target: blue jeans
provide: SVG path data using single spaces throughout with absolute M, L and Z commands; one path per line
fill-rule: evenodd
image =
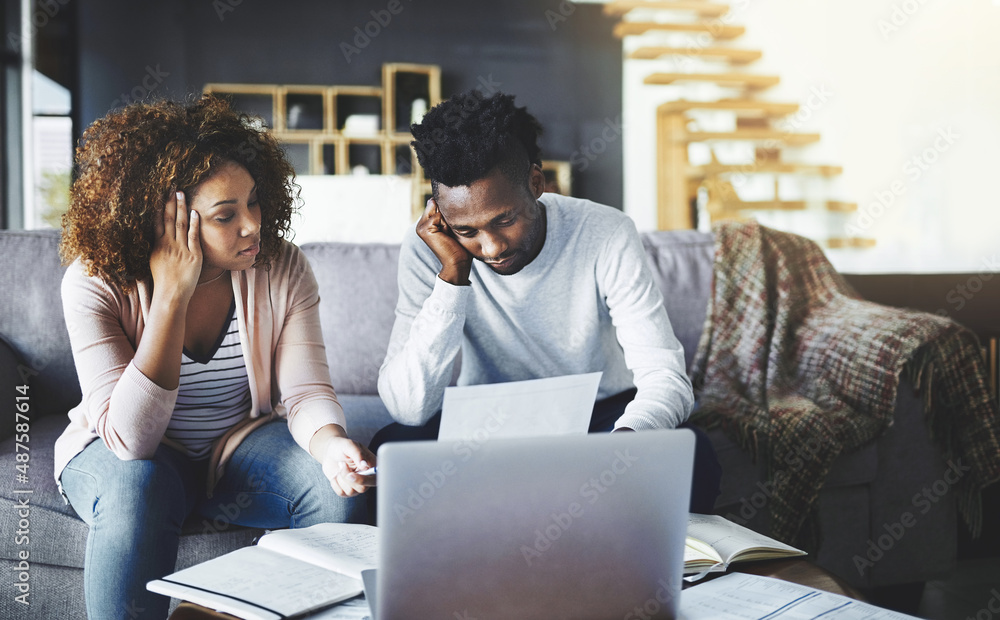
M 275 420 L 255 430 L 238 446 L 209 499 L 204 491 L 208 460 L 194 461 L 162 443 L 151 460 L 120 460 L 98 439 L 68 463 L 61 476 L 62 487 L 76 512 L 89 526 L 84 569 L 85 594 L 88 617 L 104 619 L 166 618 L 170 599 L 147 591 L 145 583 L 174 572 L 181 527 L 193 513 L 203 517 L 204 531 L 216 531 L 232 524 L 260 528 L 304 527 L 323 522 L 364 522 L 365 502 L 360 498 L 342 498 L 333 491 L 318 462 L 294 442 L 284 420 Z

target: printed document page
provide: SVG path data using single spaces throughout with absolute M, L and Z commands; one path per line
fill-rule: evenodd
M 360 581 L 362 570 L 377 567 L 377 527 L 361 524 L 323 523 L 304 528 L 273 531 L 260 538 L 258 545 L 321 567 L 341 573 Z
M 372 613 L 369 608 L 369 604 L 364 595 L 361 595 L 336 605 L 336 606 L 317 612 L 309 616 L 309 620 L 372 620 Z
M 755 620 L 763 618 L 770 620 L 811 620 L 821 617 L 825 620 L 917 620 L 912 616 L 888 610 L 842 596 L 771 578 L 745 574 L 733 573 L 682 591 L 679 609 L 680 620 L 703 620 L 725 618 Z
M 439 440 L 460 440 L 481 442 L 486 439 L 574 434 L 585 434 L 588 430 L 602 372 L 515 382 L 446 388 L 443 403 Z

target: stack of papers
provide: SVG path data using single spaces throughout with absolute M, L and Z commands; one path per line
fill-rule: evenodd
M 734 573 L 685 590 L 681 594 L 678 617 L 682 620 L 717 620 L 721 618 L 743 619 L 794 620 L 810 620 L 820 618 L 827 620 L 917 620 L 912 616 L 887 610 L 843 596 L 772 578 Z

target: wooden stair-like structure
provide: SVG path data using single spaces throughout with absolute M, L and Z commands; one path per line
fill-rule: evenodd
M 648 46 L 638 48 L 629 54 L 628 58 L 650 60 L 672 55 L 720 59 L 734 65 L 743 65 L 756 61 L 762 57 L 762 52 L 755 50 L 747 50 L 724 47 L 699 47 L 695 46 L 683 47 Z
M 740 73 L 652 73 L 643 80 L 646 85 L 666 85 L 685 81 L 708 82 L 724 86 L 741 87 L 754 90 L 766 88 L 777 85 L 780 81 L 780 77 Z
M 778 190 L 778 176 L 834 178 L 844 172 L 840 166 L 781 161 L 781 148 L 813 144 L 821 140 L 820 134 L 781 130 L 771 124 L 799 112 L 799 104 L 755 99 L 756 94 L 781 82 L 779 77 L 739 71 L 694 72 L 678 71 L 649 73 L 642 83 L 653 88 L 663 85 L 712 84 L 737 94 L 706 101 L 679 99 L 664 102 L 657 107 L 657 142 L 658 224 L 660 229 L 695 228 L 697 195 L 707 196 L 702 205 L 713 220 L 745 219 L 760 211 L 802 211 L 815 208 L 834 213 L 848 213 L 858 210 L 855 203 L 836 200 L 781 200 Z M 620 38 L 660 33 L 659 38 L 677 38 L 686 35 L 697 44 L 642 42 L 625 56 L 626 60 L 695 59 L 741 68 L 761 58 L 760 50 L 741 49 L 713 42 L 733 40 L 745 33 L 745 27 L 733 25 L 725 18 L 730 6 L 709 0 L 614 0 L 604 5 L 604 13 L 622 18 L 614 27 L 614 35 Z M 752 143 L 756 156 L 752 162 L 741 164 L 719 163 L 712 149 L 712 161 L 694 166 L 689 161 L 689 146 L 694 143 L 712 145 L 721 142 Z M 729 178 L 752 174 L 774 175 L 774 199 L 749 201 L 741 199 Z M 731 113 L 736 120 L 735 127 L 728 131 L 706 130 L 699 126 L 699 115 L 707 112 Z M 829 248 L 872 247 L 874 240 L 845 237 L 838 231 L 822 239 Z M 687 13 L 686 20 L 671 20 L 677 12 Z
M 649 1 L 645 0 L 620 0 L 605 5 L 603 10 L 606 15 L 621 15 L 635 9 L 669 10 L 676 11 L 690 11 L 702 16 L 719 17 L 729 12 L 729 5 L 714 3 L 702 0 Z
M 703 33 L 708 34 L 715 38 L 724 40 L 737 38 L 745 33 L 745 28 L 738 26 L 717 25 L 712 22 L 676 23 L 646 22 L 632 22 L 624 21 L 618 23 L 613 30 L 614 36 L 621 38 L 625 36 L 644 34 L 651 31 L 670 32 L 683 32 L 699 34 Z
M 663 113 L 682 113 L 694 110 L 714 110 L 731 111 L 740 116 L 759 116 L 773 118 L 778 118 L 793 114 L 799 110 L 799 105 L 795 103 L 784 103 L 743 99 L 721 99 L 712 101 L 698 101 L 678 100 L 666 102 L 659 106 L 659 111 Z

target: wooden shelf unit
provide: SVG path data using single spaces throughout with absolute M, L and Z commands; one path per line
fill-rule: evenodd
M 405 131 L 400 131 L 397 115 L 399 105 L 398 96 L 403 93 L 403 101 L 409 101 L 411 110 L 416 99 L 424 99 L 428 110 L 441 101 L 441 77 L 440 68 L 434 65 L 422 65 L 407 63 L 387 63 L 382 66 L 382 79 L 385 95 L 382 100 L 383 110 L 382 115 L 387 133 L 393 138 L 412 138 L 409 130 L 410 122 L 404 123 Z M 411 89 L 407 94 L 398 82 L 399 76 L 410 76 L 407 87 Z
M 429 187 L 415 154 L 409 143 L 412 137 L 409 133 L 396 131 L 396 110 L 402 106 L 413 107 L 411 101 L 402 104 L 395 98 L 410 95 L 399 87 L 400 78 L 424 83 L 422 92 L 426 97 L 424 109 L 428 110 L 441 102 L 440 66 L 407 63 L 386 63 L 382 69 L 382 84 L 378 86 L 356 85 L 304 85 L 207 83 L 202 91 L 228 97 L 236 109 L 260 117 L 278 141 L 283 144 L 298 174 L 350 174 L 355 165 L 365 165 L 371 174 L 411 176 L 413 180 L 413 211 L 418 214 L 423 211 L 422 195 Z M 346 119 L 353 115 L 377 117 L 377 127 L 359 131 L 345 127 Z M 398 159 L 404 154 L 407 159 L 405 167 Z

